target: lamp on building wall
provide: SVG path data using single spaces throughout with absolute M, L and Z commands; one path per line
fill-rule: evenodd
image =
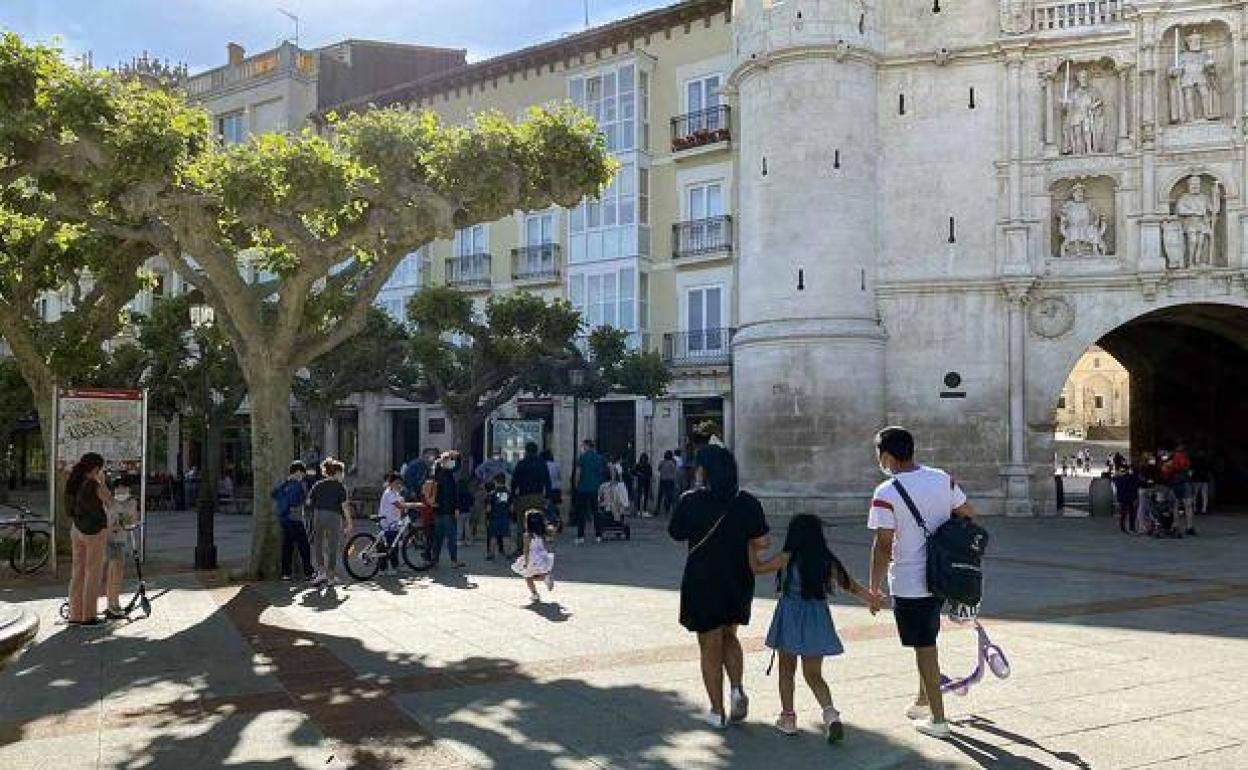
M 219 405 L 223 399 L 220 394 L 210 390 L 208 384 L 209 350 L 208 333 L 215 321 L 215 309 L 204 301 L 202 293 L 196 292 L 191 298 L 189 318 L 196 344 L 198 364 L 200 369 L 201 422 L 201 444 L 197 504 L 197 534 L 194 555 L 194 568 L 202 570 L 215 569 L 217 565 L 217 550 L 215 544 L 214 518 L 215 514 L 215 480 L 211 471 L 216 464 L 209 456 L 210 420 L 214 402 Z

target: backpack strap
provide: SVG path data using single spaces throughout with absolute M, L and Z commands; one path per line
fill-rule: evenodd
M 925 522 L 908 492 L 899 479 L 894 478 L 892 484 L 899 494 L 905 504 L 924 533 L 926 538 L 930 539 L 931 534 L 927 527 Z

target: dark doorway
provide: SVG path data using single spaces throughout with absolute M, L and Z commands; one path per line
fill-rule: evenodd
M 1130 446 L 1133 461 L 1182 444 L 1192 456 L 1200 456 L 1213 469 L 1216 505 L 1248 503 L 1248 399 L 1243 395 L 1248 389 L 1248 310 L 1223 305 L 1192 304 L 1149 313 L 1113 330 L 1097 343 L 1121 362 L 1130 372 Z
M 596 432 L 599 451 L 609 458 L 619 458 L 630 457 L 635 459 L 636 435 L 636 401 L 601 401 L 596 404 Z
M 695 427 L 704 422 L 712 422 L 716 427 L 717 433 L 722 439 L 724 427 L 724 410 L 723 399 L 718 397 L 689 399 L 682 400 L 683 429 L 682 440 L 685 444 L 691 442 Z
M 420 409 L 405 409 L 391 412 L 392 436 L 392 449 L 391 468 L 397 470 L 410 458 L 418 456 L 422 450 L 421 443 Z
M 518 404 L 518 412 L 521 419 L 536 420 L 541 420 L 543 424 L 542 437 L 542 448 L 552 449 L 554 407 L 551 402 L 527 402 Z

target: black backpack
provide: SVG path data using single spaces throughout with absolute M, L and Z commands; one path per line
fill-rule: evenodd
M 956 604 L 974 607 L 982 600 L 983 580 L 981 562 L 989 541 L 988 531 L 968 519 L 953 517 L 943 524 L 933 533 L 928 530 L 925 522 L 907 491 L 898 479 L 894 479 L 893 484 L 927 538 L 927 554 L 926 569 L 928 590 L 934 595 Z

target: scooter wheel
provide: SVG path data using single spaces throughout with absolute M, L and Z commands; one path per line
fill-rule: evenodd
M 988 659 L 989 666 L 996 677 L 1000 679 L 1005 679 L 1009 677 L 1011 672 L 1010 665 L 1004 656 L 999 653 L 994 652 L 989 654 Z
M 69 602 L 66 601 L 61 604 L 59 608 L 59 614 L 62 619 L 68 620 L 70 616 L 70 607 Z
M 144 618 L 150 617 L 151 613 L 151 604 L 148 598 L 144 597 L 140 600 L 140 604 L 139 606 L 143 614 Z

